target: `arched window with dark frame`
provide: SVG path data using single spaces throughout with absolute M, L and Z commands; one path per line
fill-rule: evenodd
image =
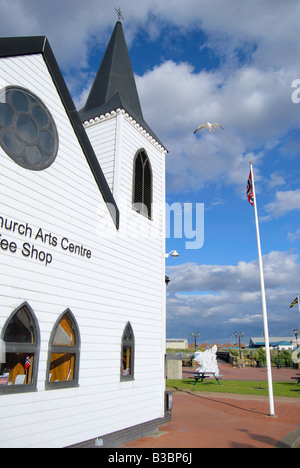
M 38 365 L 40 342 L 40 334 L 37 320 L 33 311 L 26 301 L 20 307 L 13 312 L 2 329 L 1 338 L 2 345 L 4 348 L 1 353 L 0 360 L 0 394 L 27 392 L 36 390 L 37 383 Z
M 68 308 L 59 318 L 55 325 L 50 338 L 49 349 L 46 384 L 46 390 L 78 386 L 79 376 L 80 339 L 79 330 L 75 318 L 70 310 Z
M 134 341 L 134 334 L 130 322 L 128 322 L 125 327 L 122 337 L 121 350 L 121 381 L 134 380 L 134 354 L 135 350 Z
M 149 219 L 152 219 L 152 200 L 153 184 L 152 169 L 151 165 L 150 160 L 145 150 L 141 149 L 137 153 L 134 159 L 133 176 L 133 209 L 138 212 L 142 214 Z

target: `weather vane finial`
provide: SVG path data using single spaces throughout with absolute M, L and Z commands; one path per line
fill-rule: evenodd
M 119 8 L 115 8 L 116 11 L 118 16 L 118 21 L 120 21 L 122 19 L 124 22 L 124 18 L 121 11 L 121 10 L 120 6 Z

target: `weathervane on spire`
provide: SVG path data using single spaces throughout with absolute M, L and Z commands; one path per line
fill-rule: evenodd
M 122 19 L 124 21 L 125 21 L 121 11 L 121 10 L 120 6 L 119 8 L 115 8 L 115 10 L 117 13 L 118 17 L 118 21 L 120 21 Z

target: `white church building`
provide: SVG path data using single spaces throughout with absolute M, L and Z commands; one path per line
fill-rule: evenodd
M 122 26 L 118 20 L 83 110 L 76 110 L 46 37 L 0 38 L 0 270 L 0 406 L 1 410 L 0 447 L 40 448 L 53 447 L 112 447 L 147 433 L 171 417 L 165 391 L 166 294 L 165 273 L 165 163 L 166 149 L 144 120 Z

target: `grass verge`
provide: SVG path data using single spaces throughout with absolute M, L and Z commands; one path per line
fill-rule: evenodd
M 220 381 L 221 385 L 218 385 L 217 381 L 213 380 L 207 380 L 201 383 L 200 381 L 194 386 L 194 379 L 171 380 L 167 379 L 166 385 L 169 390 L 181 390 L 198 391 L 220 393 L 240 394 L 245 395 L 259 395 L 268 396 L 268 386 L 266 381 L 260 381 L 222 380 Z M 285 397 L 300 398 L 300 384 L 293 382 L 281 381 L 283 382 L 273 381 L 273 390 L 274 396 L 281 397 Z

